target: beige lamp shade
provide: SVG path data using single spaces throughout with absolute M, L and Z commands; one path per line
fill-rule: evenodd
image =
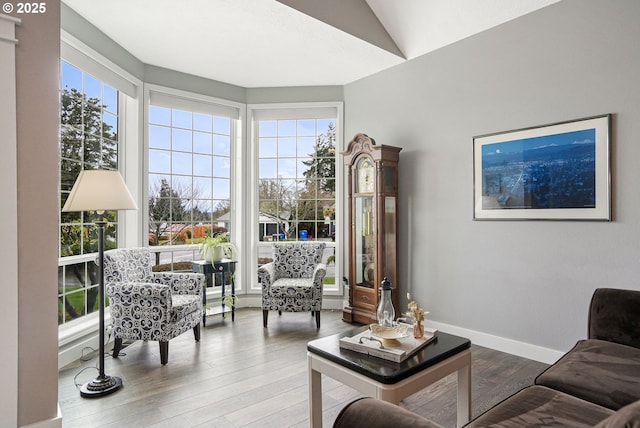
M 137 209 L 136 203 L 129 191 L 122 177 L 118 171 L 104 170 L 83 170 L 80 173 L 62 210 L 63 212 L 74 211 L 102 211 L 125 210 Z

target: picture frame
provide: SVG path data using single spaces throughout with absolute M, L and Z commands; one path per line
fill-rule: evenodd
M 528 128 L 477 136 L 473 138 L 473 164 L 474 220 L 580 220 L 611 221 L 611 181 L 610 174 L 611 114 L 597 116 Z

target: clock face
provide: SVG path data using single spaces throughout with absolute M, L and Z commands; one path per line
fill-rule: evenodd
M 374 191 L 374 166 L 370 159 L 366 158 L 359 161 L 357 166 L 358 188 L 358 193 L 370 193 Z

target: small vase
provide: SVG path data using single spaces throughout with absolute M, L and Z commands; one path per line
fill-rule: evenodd
M 416 323 L 414 325 L 414 338 L 418 339 L 422 339 L 424 336 L 424 327 L 421 321 L 416 321 Z

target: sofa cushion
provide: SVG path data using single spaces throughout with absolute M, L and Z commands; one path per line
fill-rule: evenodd
M 592 427 L 611 415 L 613 411 L 594 404 L 548 388 L 534 385 L 523 389 L 495 406 L 469 423 L 466 427 L 485 427 L 489 426 L 506 428 L 511 427 L 537 426 L 570 427 L 574 428 L 583 427 Z
M 591 339 L 578 342 L 574 348 L 566 354 L 557 362 L 536 378 L 535 384 L 543 385 L 609 408 L 615 410 L 640 399 L 640 349 L 633 347 L 596 339 Z
M 640 400 L 622 408 L 598 424 L 595 428 L 640 428 Z

